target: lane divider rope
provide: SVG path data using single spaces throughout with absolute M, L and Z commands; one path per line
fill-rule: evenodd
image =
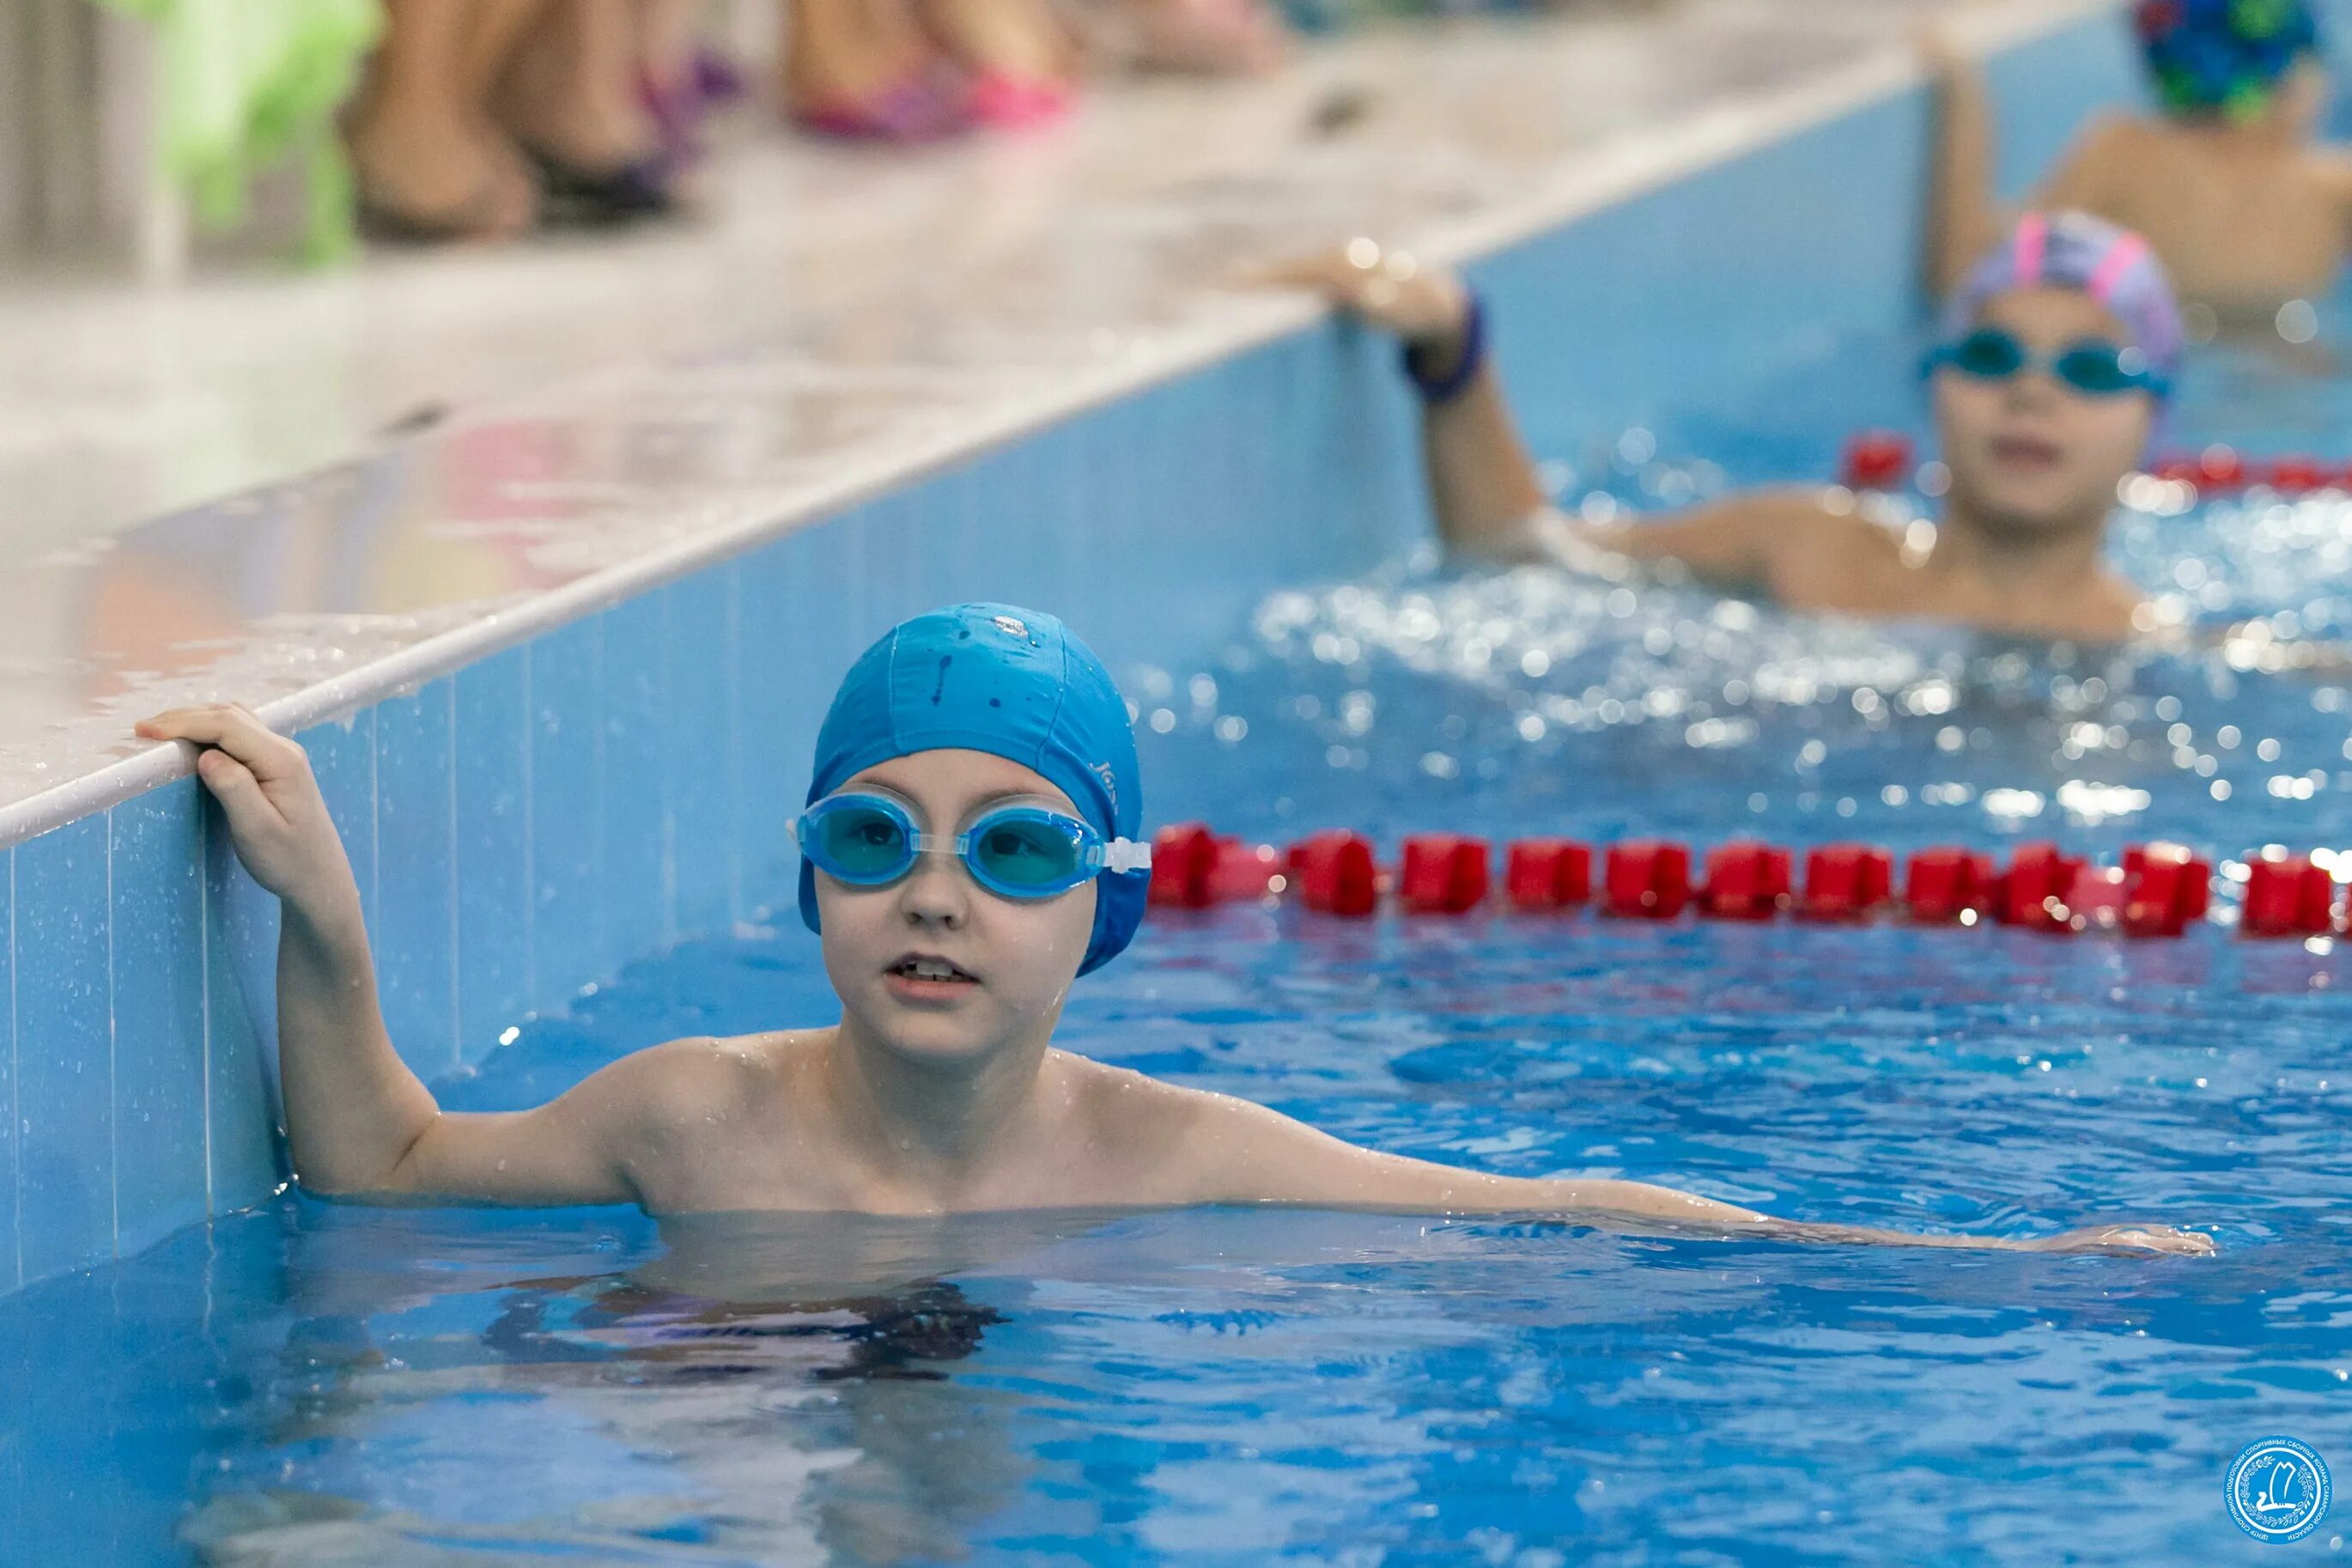
M 2352 465 L 2302 454 L 2264 459 L 2247 458 L 2227 445 L 2213 445 L 2195 453 L 2171 452 L 2158 454 L 2146 466 L 2147 476 L 2166 483 L 2189 487 L 2201 496 L 2232 494 L 2263 488 L 2285 496 L 2300 496 L 2328 489 L 2352 490 Z M 1840 460 L 1839 483 L 1854 491 L 1895 491 L 1916 487 L 1921 468 L 1913 438 L 1899 431 L 1874 429 L 1860 433 L 1847 440 Z
M 1318 833 L 1283 848 L 1220 835 L 1202 823 L 1167 826 L 1155 837 L 1151 905 L 1196 910 L 1244 901 L 1292 901 L 1315 915 L 1369 919 L 1386 906 L 1416 915 L 1458 916 L 1491 907 L 1529 915 L 1592 908 L 1611 918 L 1670 921 L 1688 912 L 1726 921 L 1765 921 L 1786 916 L 1821 923 L 1853 923 L 1889 918 L 1940 926 L 1992 924 L 2058 935 L 2101 930 L 2145 939 L 2178 937 L 2217 913 L 2212 864 L 2184 846 L 2160 842 L 2129 847 L 2111 867 L 2040 841 L 2018 846 L 2003 867 L 1991 856 L 1962 846 L 1923 848 L 1900 863 L 1890 849 L 1855 842 L 1822 845 L 1799 853 L 1764 841 L 1737 840 L 1715 846 L 1698 861 L 1688 846 L 1658 838 L 1622 841 L 1601 847 L 1561 838 L 1523 838 L 1504 847 L 1498 880 L 1494 847 L 1483 837 L 1430 833 L 1405 837 L 1394 861 L 1383 865 L 1369 837 L 1344 829 Z M 2244 936 L 2299 940 L 2352 932 L 2344 895 L 2327 864 L 2274 848 L 2250 857 L 2237 927 Z

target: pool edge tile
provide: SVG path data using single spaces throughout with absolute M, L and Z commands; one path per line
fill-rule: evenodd
M 603 892 L 601 867 L 602 776 L 601 661 L 602 617 L 590 617 L 533 642 L 529 663 L 529 725 L 530 887 L 530 1010 L 545 1014 L 560 1010 L 603 971 L 601 925 L 593 904 Z
M 734 683 L 738 668 L 733 619 L 737 567 L 730 562 L 672 585 L 665 607 L 671 656 L 663 756 L 673 912 L 673 939 L 708 936 L 723 931 L 733 918 L 741 884 L 735 793 L 739 786 Z
M 118 1250 L 125 1257 L 205 1216 L 208 1207 L 207 1084 L 204 963 L 204 795 L 198 781 L 186 777 L 109 811 L 111 937 L 110 944 L 114 1114 L 118 1136 L 116 1182 Z
M 225 820 L 215 806 L 205 811 L 206 910 L 205 995 L 206 1016 L 211 1213 L 216 1217 L 262 1202 L 286 1179 L 288 1169 L 279 1126 L 274 975 L 280 915 L 278 900 L 256 883 L 233 855 Z
M 375 710 L 374 735 L 378 879 L 372 947 L 377 956 L 379 1000 L 389 1036 L 404 1061 L 427 1081 L 459 1066 L 456 956 L 457 912 L 455 713 L 455 678 L 434 682 L 410 696 L 388 700 Z
M 499 1035 L 530 1011 L 530 965 L 531 879 L 530 845 L 529 650 L 526 645 L 460 671 L 456 679 L 456 821 L 453 851 L 457 864 L 456 945 L 458 1049 L 460 1063 L 478 1062 L 497 1046 Z
M 600 616 L 601 720 L 599 744 L 602 781 L 597 816 L 596 960 L 585 979 L 603 982 L 625 963 L 669 945 L 677 929 L 670 771 L 665 754 L 672 736 L 667 713 L 672 705 L 674 650 L 668 637 L 668 597 L 666 591 L 621 603 Z
M 78 821 L 17 847 L 17 1023 L 20 1131 L 18 1177 L 20 1246 L 26 1283 L 111 1259 L 115 1251 L 115 1140 L 108 950 L 111 909 L 107 882 L 108 818 L 101 815 Z
M 0 1006 L 5 1006 L 5 1035 L 0 1035 L 0 1116 L 5 1119 L 0 1129 L 0 1294 L 23 1284 L 18 1164 L 20 1113 L 17 1091 L 17 1037 L 16 1022 L 16 850 L 5 851 L 6 939 L 0 946 L 0 963 L 5 963 L 5 981 L 0 981 Z

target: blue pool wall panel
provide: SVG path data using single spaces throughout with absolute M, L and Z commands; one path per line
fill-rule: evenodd
M 803 800 L 813 736 L 837 677 L 867 642 L 906 614 L 963 597 L 1031 604 L 1064 614 L 1117 668 L 1181 664 L 1230 639 L 1270 588 L 1360 572 L 1427 539 L 1412 406 L 1390 347 L 1342 324 L 1318 324 L 1093 409 L 594 613 L 301 735 L 354 864 L 379 964 L 387 1019 L 404 1058 L 429 1079 L 479 1061 L 525 1014 L 558 1009 L 632 958 L 789 904 L 795 863 L 783 828 Z M 287 1178 L 274 1093 L 276 904 L 232 861 L 219 820 L 187 779 L 6 850 L 0 1013 L 0 1290 L 131 1253 L 192 1223 L 255 1205 Z M 1503 248 L 1473 268 L 1501 323 L 1500 362 L 1522 405 L 1544 410 L 1541 437 L 1567 450 L 1675 407 L 1721 404 L 1848 333 L 1900 330 L 1918 321 L 1918 178 L 1927 152 L 1925 95 L 1906 92 Z M 2130 51 L 2103 21 L 2021 47 L 1996 65 L 2011 187 L 2064 144 L 2092 105 L 2139 92 Z

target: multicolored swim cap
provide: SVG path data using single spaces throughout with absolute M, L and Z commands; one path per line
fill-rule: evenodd
M 2137 23 L 2159 94 L 2168 110 L 2184 115 L 2222 115 L 2241 121 L 2257 117 L 2274 97 L 2279 82 L 2301 58 L 2319 48 L 2318 26 L 2306 0 L 2142 0 Z
M 891 759 L 929 750 L 958 749 L 987 752 L 1033 769 L 1060 789 L 1105 839 L 1137 838 L 1140 818 L 1139 766 L 1127 705 L 1101 660 L 1055 617 L 995 604 L 964 604 L 919 616 L 899 625 L 866 651 L 848 672 L 820 730 L 808 802 L 814 805 L 860 772 Z M 1143 917 L 1150 879 L 1147 871 L 1108 872 L 1097 878 L 1094 929 L 1079 973 L 1091 973 L 1127 948 Z M 799 889 L 801 910 L 810 931 L 822 932 L 813 868 L 803 860 Z
M 2175 379 L 2186 339 L 2180 311 L 2168 276 L 2147 241 L 2137 234 L 2083 213 L 2028 214 L 2005 243 L 1979 262 L 1948 304 L 1943 323 L 1946 339 L 1957 340 L 1971 330 L 1990 300 L 2015 290 L 2037 287 L 2068 288 L 2087 293 L 2123 321 L 2152 370 L 2168 384 Z

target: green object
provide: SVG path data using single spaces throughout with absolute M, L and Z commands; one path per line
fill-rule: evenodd
M 146 21 L 156 34 L 163 71 L 162 139 L 166 167 L 187 189 L 200 221 L 218 227 L 236 223 L 245 214 L 252 178 L 264 166 L 290 156 L 305 162 L 310 211 L 304 254 L 316 264 L 338 259 L 355 248 L 352 183 L 333 126 L 333 116 L 354 89 L 362 66 L 381 28 L 380 0 L 96 0 Z

